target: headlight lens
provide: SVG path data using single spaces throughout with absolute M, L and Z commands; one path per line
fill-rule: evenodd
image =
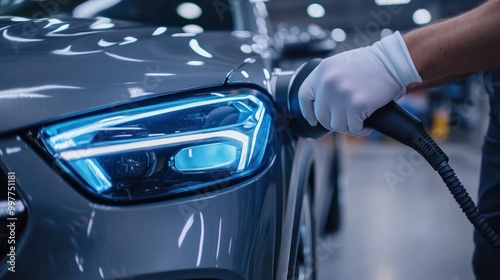
M 118 201 L 138 200 L 189 192 L 203 188 L 226 185 L 228 181 L 243 177 L 268 164 L 275 154 L 277 135 L 271 132 L 272 113 L 265 99 L 250 91 L 235 93 L 221 92 L 202 94 L 189 98 L 134 108 L 124 111 L 106 113 L 43 127 L 40 131 L 39 136 L 45 146 L 64 169 L 75 175 L 95 194 L 102 198 Z

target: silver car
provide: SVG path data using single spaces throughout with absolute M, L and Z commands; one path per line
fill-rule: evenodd
M 140 1 L 136 0 L 84 1 L 2 1 L 0 22 L 0 197 L 2 225 L 0 231 L 1 279 L 315 279 L 315 239 L 334 228 L 339 209 L 336 203 L 337 169 L 334 137 L 314 141 L 298 138 L 286 127 L 290 116 L 282 115 L 276 104 L 272 85 L 278 71 L 272 68 L 280 58 L 279 50 L 274 48 L 265 6 L 261 1 L 226 0 L 204 1 Z

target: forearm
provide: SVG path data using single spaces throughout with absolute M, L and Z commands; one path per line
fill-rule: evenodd
M 442 86 L 447 84 L 456 82 L 460 81 L 469 76 L 473 74 L 474 73 L 465 73 L 467 74 L 462 74 L 443 77 L 440 78 L 430 79 L 425 80 L 421 83 L 413 83 L 407 86 L 407 92 L 409 92 L 436 87 Z
M 460 16 L 418 29 L 411 31 L 403 37 L 416 68 L 424 82 L 445 80 L 455 77 L 465 76 L 469 73 L 500 67 L 500 0 L 490 0 L 479 7 Z

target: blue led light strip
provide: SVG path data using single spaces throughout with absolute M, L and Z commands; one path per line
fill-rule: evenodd
M 168 145 L 187 143 L 198 140 L 221 139 L 219 138 L 235 140 L 241 143 L 241 155 L 237 171 L 241 171 L 245 169 L 249 145 L 249 137 L 246 135 L 237 131 L 231 130 L 223 130 L 225 131 L 210 132 L 192 135 L 186 135 L 153 139 L 137 140 L 133 142 L 102 146 L 83 149 L 69 150 L 61 152 L 57 155 L 57 157 L 68 161 L 101 156 L 119 153 L 139 151 L 145 149 L 151 149 L 164 147 Z

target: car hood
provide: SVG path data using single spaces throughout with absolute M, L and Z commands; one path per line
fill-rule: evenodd
M 31 126 L 102 108 L 117 106 L 134 100 L 189 90 L 223 85 L 233 71 L 247 62 L 255 53 L 246 51 L 251 43 L 251 35 L 247 32 L 206 32 L 198 34 L 182 33 L 178 28 L 154 27 L 121 21 L 112 21 L 108 19 L 78 19 L 70 18 L 27 21 L 17 18 L 2 18 L 0 22 L 0 60 L 2 71 L 0 78 L 0 111 L 2 118 L 0 125 L 0 133 Z

